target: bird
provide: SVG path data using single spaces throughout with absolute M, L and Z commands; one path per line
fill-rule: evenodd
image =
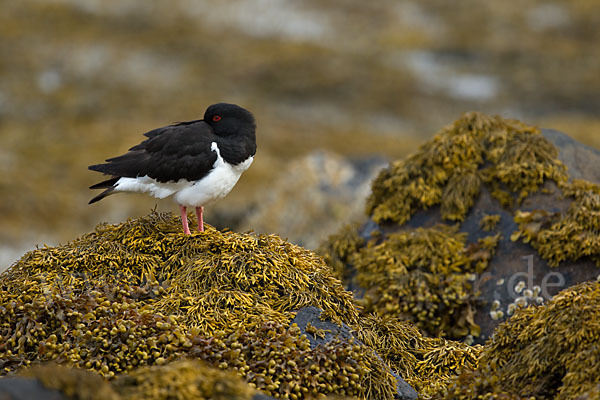
M 202 119 L 176 123 L 149 131 L 143 134 L 147 139 L 129 149 L 126 154 L 107 159 L 105 163 L 88 166 L 89 169 L 111 177 L 89 188 L 105 190 L 90 200 L 88 204 L 97 202 L 110 195 L 122 192 L 146 193 L 156 198 L 161 199 L 171 196 L 179 206 L 184 234 L 191 235 L 187 218 L 187 207 L 195 207 L 197 217 L 198 231 L 204 232 L 203 212 L 204 207 L 226 196 L 236 184 L 242 173 L 248 169 L 253 162 L 256 151 L 256 122 L 251 112 L 235 104 L 219 103 L 208 106 Z

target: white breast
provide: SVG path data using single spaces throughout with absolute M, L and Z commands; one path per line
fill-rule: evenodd
M 224 161 L 221 156 L 216 142 L 211 143 L 211 150 L 217 152 L 217 158 L 210 173 L 199 181 L 189 181 L 185 179 L 181 179 L 175 182 L 159 182 L 154 179 L 147 176 L 134 178 L 120 178 L 115 185 L 115 191 L 121 191 L 147 193 L 157 198 L 164 198 L 173 195 L 176 202 L 181 205 L 194 207 L 205 206 L 225 196 L 230 192 L 237 182 L 242 173 L 249 168 L 253 161 L 253 155 L 241 163 L 236 165 L 232 165 Z

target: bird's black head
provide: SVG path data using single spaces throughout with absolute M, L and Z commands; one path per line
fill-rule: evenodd
M 235 104 L 223 103 L 218 103 L 208 107 L 204 115 L 204 121 L 213 128 L 215 134 L 219 136 L 227 136 L 239 134 L 249 134 L 254 135 L 256 127 L 253 115 L 247 110 Z

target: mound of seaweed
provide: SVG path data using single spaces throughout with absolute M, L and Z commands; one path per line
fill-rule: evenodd
M 558 159 L 558 151 L 536 128 L 517 121 L 488 116 L 474 112 L 464 115 L 454 123 L 444 129 L 407 159 L 394 162 L 376 178 L 372 186 L 372 193 L 367 202 L 367 213 L 378 223 L 385 222 L 406 223 L 417 210 L 424 209 L 440 204 L 442 217 L 447 220 L 462 221 L 473 204 L 483 184 L 490 187 L 492 196 L 504 205 L 510 206 L 522 200 L 539 189 L 547 178 L 561 183 L 567 180 L 566 168 Z
M 484 271 L 495 251 L 500 238 L 498 234 L 486 236 L 471 244 L 467 244 L 467 233 L 459 232 L 457 227 L 440 224 L 429 228 L 406 229 L 386 235 L 384 239 L 379 235 L 368 241 L 361 237 L 354 226 L 347 226 L 339 233 L 331 237 L 319 250 L 326 260 L 350 287 L 358 287 L 363 296 L 360 301 L 365 313 L 374 312 L 382 316 L 410 319 L 421 331 L 430 336 L 460 338 L 479 335 L 479 327 L 474 320 L 473 281 L 477 274 Z
M 373 399 L 392 399 L 397 393 L 397 372 L 421 393 L 439 392 L 461 369 L 474 370 L 480 348 L 443 340 L 426 338 L 410 324 L 390 318 L 361 317 L 350 292 L 345 291 L 323 260 L 311 252 L 286 242 L 276 236 L 220 232 L 209 226 L 205 233 L 181 234 L 178 218 L 170 214 L 153 214 L 117 225 L 101 225 L 93 232 L 62 246 L 41 248 L 28 253 L 0 276 L 0 374 L 7 375 L 50 362 L 94 372 L 115 383 L 148 377 L 151 371 L 167 376 L 180 367 L 172 363 L 187 358 L 202 361 L 207 367 L 236 373 L 252 387 L 277 398 L 302 399 L 328 394 Z M 321 318 L 350 327 L 352 336 L 323 342 L 312 348 L 308 335 L 319 337 L 327 333 L 307 326 L 305 333 L 292 321 L 298 310 L 308 306 L 320 308 Z M 145 385 L 145 396 L 162 392 L 151 378 Z M 186 386 L 187 378 L 172 381 Z M 184 371 L 189 371 L 189 364 L 181 364 Z
M 296 310 L 309 305 L 322 309 L 325 317 L 334 322 L 357 326 L 358 314 L 350 292 L 346 292 L 319 256 L 274 236 L 220 232 L 209 226 L 206 232 L 187 236 L 181 234 L 177 218 L 171 214 L 154 214 L 118 225 L 101 225 L 93 232 L 62 246 L 38 249 L 27 254 L 0 277 L 0 365 L 3 373 L 19 370 L 28 365 L 49 361 L 96 371 L 108 379 L 146 365 L 162 365 L 186 356 L 198 358 L 217 368 L 234 370 L 263 392 L 287 398 L 332 393 L 364 396 L 366 392 L 384 398 L 392 397 L 396 381 L 386 365 L 369 347 L 355 345 L 350 341 L 333 343 L 313 349 L 297 327 L 289 327 Z
M 174 215 L 154 213 L 146 217 L 117 225 L 101 225 L 95 231 L 63 246 L 42 248 L 28 253 L 0 277 L 0 287 L 6 300 L 18 297 L 27 301 L 46 300 L 49 293 L 62 293 L 63 288 L 76 294 L 86 294 L 103 286 L 114 285 L 127 290 L 131 287 L 143 287 L 151 290 L 137 299 L 145 310 L 177 317 L 181 322 L 206 332 L 231 331 L 241 326 L 248 327 L 257 326 L 268 320 L 289 323 L 293 311 L 308 305 L 320 307 L 334 322 L 357 323 L 357 313 L 350 295 L 329 272 L 328 268 L 315 254 L 285 241 L 274 235 L 257 235 L 218 231 L 209 226 L 206 232 L 190 236 L 180 235 Z
M 141 400 L 150 399 L 165 400 L 174 398 L 207 400 L 212 399 L 250 400 L 256 392 L 238 376 L 230 372 L 208 367 L 204 363 L 194 360 L 183 360 L 160 366 L 151 366 L 139 368 L 135 371 L 116 380 L 113 385 L 121 395 L 123 399 L 132 400 Z
M 510 398 L 539 398 L 561 400 L 567 400 L 581 398 L 598 398 L 591 395 L 598 392 L 598 384 L 600 377 L 600 282 L 587 282 L 563 290 L 545 305 L 519 309 L 512 318 L 499 326 L 492 337 L 486 344 L 480 358 L 478 370 L 462 374 L 459 379 L 450 386 L 442 398 L 451 399 Z
M 258 398 L 258 392 L 241 379 L 237 374 L 209 367 L 205 363 L 195 360 L 181 360 L 166 365 L 142 367 L 131 373 L 109 383 L 100 376 L 89 371 L 52 364 L 30 368 L 23 371 L 20 376 L 36 379 L 47 389 L 53 389 L 65 395 L 66 398 L 84 400 L 134 400 L 141 399 L 164 400 L 168 399 L 195 400 L 249 400 Z
M 367 206 L 370 221 L 363 225 L 348 225 L 323 243 L 318 251 L 348 287 L 363 296 L 360 302 L 366 312 L 412 320 L 426 335 L 484 342 L 499 322 L 511 315 L 517 306 L 545 302 L 563 288 L 597 277 L 600 257 L 600 225 L 597 216 L 600 212 L 600 187 L 585 180 L 568 180 L 567 167 L 560 159 L 557 147 L 536 128 L 519 122 L 473 112 L 465 114 L 451 125 L 444 128 L 414 154 L 403 160 L 395 161 L 374 180 Z M 565 161 L 577 177 L 582 172 L 574 161 L 582 151 L 600 161 L 600 154 L 579 144 L 560 132 L 548 131 L 547 136 L 569 149 L 570 160 Z M 565 278 L 558 284 L 548 284 L 548 275 Z

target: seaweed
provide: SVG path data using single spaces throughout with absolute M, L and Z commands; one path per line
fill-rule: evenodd
M 290 244 L 273 235 L 257 235 L 218 231 L 208 225 L 205 232 L 187 236 L 180 233 L 178 218 L 171 214 L 153 214 L 117 225 L 100 225 L 96 230 L 62 246 L 41 248 L 28 253 L 0 277 L 0 375 L 16 373 L 49 363 L 90 371 L 108 380 L 114 392 L 137 398 L 162 398 L 162 376 L 180 375 L 172 380 L 174 386 L 187 385 L 200 392 L 193 374 L 221 379 L 218 370 L 236 375 L 251 388 L 278 398 L 299 399 L 328 395 L 391 400 L 396 392 L 397 381 L 392 371 L 399 373 L 423 393 L 437 392 L 461 369 L 473 370 L 480 349 L 462 343 L 426 338 L 410 323 L 392 318 L 364 317 L 359 314 L 359 306 L 320 257 L 309 251 Z M 354 339 L 335 338 L 312 349 L 309 340 L 291 320 L 299 308 L 308 304 L 324 309 L 320 317 L 348 325 L 353 331 Z M 465 257 L 475 270 L 481 257 L 466 249 Z M 308 325 L 305 334 L 319 336 L 327 332 Z M 81 372 L 72 371 L 64 376 L 77 376 Z
M 40 365 L 22 370 L 19 375 L 25 377 L 34 378 L 40 382 L 44 387 L 57 390 L 64 394 L 68 399 L 87 400 L 120 400 L 121 396 L 113 389 L 110 384 L 97 374 L 82 369 L 70 368 L 54 363 L 49 363 L 45 365 Z
M 479 355 L 483 347 L 479 345 L 471 346 L 461 342 L 449 341 L 445 339 L 425 337 L 411 322 L 388 316 L 381 317 L 372 313 L 361 320 L 361 329 L 357 334 L 360 340 L 376 350 L 378 354 L 416 390 L 422 398 L 428 398 L 432 395 L 440 392 L 463 372 L 472 371 L 477 368 Z
M 490 215 L 485 215 L 481 218 L 480 223 L 480 228 L 484 231 L 493 231 L 497 226 L 501 219 L 501 215 L 497 214 L 492 214 Z
M 585 181 L 576 180 L 561 185 L 562 194 L 573 199 L 567 211 L 563 213 L 559 212 L 549 212 L 544 210 L 518 211 L 514 218 L 520 228 L 510 236 L 513 241 L 521 240 L 526 243 L 530 243 L 549 264 L 556 267 L 565 260 L 577 260 L 583 257 L 589 257 L 600 267 L 600 185 Z
M 336 276 L 344 282 L 348 282 L 351 279 L 354 272 L 347 267 L 351 256 L 364 246 L 366 242 L 358 233 L 359 224 L 348 224 L 343 227 L 335 234 L 330 236 L 326 241 L 322 242 L 317 251 L 323 258 L 327 265 L 331 267 Z
M 598 345 L 600 330 L 600 282 L 585 282 L 562 291 L 545 305 L 517 309 L 513 317 L 499 325 L 493 336 L 485 345 L 479 359 L 479 367 L 474 371 L 466 371 L 436 398 L 455 399 L 470 399 L 491 398 L 496 399 L 549 398 L 557 400 L 568 400 L 582 398 L 597 398 L 583 396 L 598 393 L 600 362 L 600 349 Z
M 323 318 L 357 327 L 358 311 L 350 293 L 345 291 L 321 258 L 309 251 L 288 243 L 274 235 L 257 235 L 218 231 L 208 225 L 205 232 L 186 237 L 179 232 L 178 218 L 171 214 L 153 214 L 117 225 L 101 225 L 93 232 L 62 246 L 41 248 L 26 254 L 0 277 L 0 372 L 6 375 L 30 366 L 52 361 L 64 365 L 94 371 L 110 380 L 133 373 L 143 366 L 167 366 L 183 357 L 192 357 L 206 362 L 209 367 L 233 371 L 261 391 L 282 398 L 303 398 L 320 394 L 343 394 L 374 398 L 392 398 L 396 380 L 384 362 L 371 348 L 347 341 L 336 340 L 312 350 L 308 340 L 297 327 L 288 327 L 297 310 L 307 305 L 321 307 Z
M 224 371 L 210 367 L 198 360 L 181 360 L 166 365 L 142 367 L 114 381 L 113 386 L 121 395 L 123 399 L 132 400 L 156 400 L 179 399 L 184 400 L 188 399 L 209 400 L 250 400 L 257 391 L 252 388 L 237 375 L 229 371 Z
M 462 221 L 473 204 L 483 185 L 488 187 L 493 197 L 506 207 L 510 207 L 523 201 L 526 197 L 535 192 L 549 179 L 558 183 L 567 181 L 566 168 L 558 159 L 558 151 L 537 129 L 517 121 L 488 116 L 477 112 L 471 112 L 465 114 L 451 125 L 446 127 L 431 140 L 421 146 L 419 150 L 405 160 L 392 162 L 373 182 L 372 193 L 367 202 L 367 213 L 376 223 L 393 222 L 401 225 L 408 221 L 416 211 L 440 205 L 443 219 L 453 221 Z
M 476 297 L 471 282 L 475 274 L 482 272 L 493 255 L 500 236 L 496 235 L 480 239 L 476 244 L 470 245 L 466 244 L 466 234 L 458 232 L 458 228 L 441 224 L 431 228 L 420 228 L 405 230 L 390 234 L 380 244 L 374 239 L 351 256 L 349 260 L 357 271 L 356 280 L 361 287 L 366 288 L 365 295 L 360 302 L 366 313 L 375 312 L 381 316 L 392 316 L 408 318 L 426 334 L 436 336 L 463 337 L 469 335 L 478 336 L 479 328 L 473 320 L 473 311 Z

